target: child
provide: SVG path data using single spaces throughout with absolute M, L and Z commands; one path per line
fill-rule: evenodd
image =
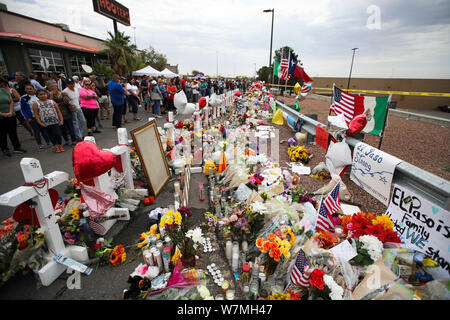
M 33 110 L 36 120 L 41 127 L 43 127 L 50 139 L 55 148 L 56 153 L 64 152 L 65 151 L 62 145 L 62 139 L 61 134 L 60 127 L 63 123 L 63 117 L 57 105 L 54 101 L 49 99 L 46 91 L 41 89 L 37 91 L 37 96 L 39 100 L 33 103 Z
M 30 83 L 26 83 L 25 88 L 26 94 L 20 98 L 20 102 L 21 108 L 21 112 L 26 120 L 29 122 L 34 132 L 34 134 L 39 150 L 43 149 L 41 137 L 41 133 L 48 146 L 51 146 L 50 141 L 45 130 L 38 124 L 34 115 L 32 106 L 34 102 L 39 101 L 35 94 L 36 92 L 34 86 Z

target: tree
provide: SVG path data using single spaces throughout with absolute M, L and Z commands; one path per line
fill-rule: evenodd
M 257 79 L 259 80 L 268 82 L 269 81 L 269 77 L 271 73 L 271 68 L 270 68 L 267 66 L 262 66 L 257 72 Z
M 93 73 L 96 74 L 103 74 L 107 77 L 105 78 L 111 78 L 114 72 L 108 65 L 100 64 L 96 64 L 93 69 Z
M 192 75 L 194 75 L 194 76 L 198 74 L 204 75 L 204 73 L 197 70 L 192 70 Z
M 104 43 L 107 48 L 103 50 L 103 53 L 107 55 L 112 64 L 113 71 L 121 76 L 126 76 L 131 73 L 136 65 L 137 61 L 139 60 L 139 56 L 137 55 L 136 46 L 131 44 L 130 37 L 125 35 L 124 32 L 117 32 L 117 34 L 114 34 L 108 31 L 109 39 L 105 40 Z
M 157 70 L 161 71 L 165 68 L 167 64 L 167 60 L 166 55 L 158 52 L 152 47 L 151 46 L 147 49 L 142 50 L 139 54 L 143 63 L 143 64 L 148 65 Z
M 287 59 L 289 55 L 289 51 L 291 54 L 291 56 L 295 57 L 295 58 L 301 67 L 302 63 L 298 56 L 292 48 L 288 46 L 284 46 L 279 49 L 275 51 L 274 59 L 280 62 L 282 58 L 286 58 Z M 295 85 L 298 81 L 301 85 L 303 84 L 303 80 L 301 79 L 297 79 L 292 74 L 289 80 L 288 79 L 287 85 Z M 278 83 L 278 79 L 280 83 L 281 84 L 285 84 L 284 80 L 280 79 L 276 76 L 274 76 L 274 83 Z

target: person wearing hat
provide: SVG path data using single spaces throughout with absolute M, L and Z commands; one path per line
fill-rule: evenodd
M 72 78 L 75 84 L 75 86 L 74 86 L 76 90 L 78 90 L 82 88 L 81 83 L 78 76 L 76 75 L 75 74 Z
M 57 85 L 59 90 L 62 91 L 66 88 L 66 80 L 65 82 L 66 77 L 65 74 L 61 73 L 58 76 Z

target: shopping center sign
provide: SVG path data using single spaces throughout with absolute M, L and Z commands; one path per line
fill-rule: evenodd
M 130 27 L 130 20 L 129 9 L 121 4 L 113 0 L 93 0 L 94 11 L 105 16 L 123 24 Z

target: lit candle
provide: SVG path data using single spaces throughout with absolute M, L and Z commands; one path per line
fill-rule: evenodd
M 224 295 L 226 294 L 229 287 L 229 282 L 226 280 L 225 279 L 222 283 L 221 287 L 222 289 L 222 294 Z
M 168 116 L 169 122 L 173 122 L 174 118 L 173 120 L 173 112 L 169 111 L 168 114 Z
M 232 255 L 232 251 L 233 247 L 231 240 L 228 240 L 226 243 L 226 256 L 229 262 L 231 262 Z
M 238 271 L 239 263 L 239 255 L 238 253 L 234 253 L 232 256 L 232 268 L 233 272 L 237 272 Z
M 235 294 L 234 290 L 231 290 L 231 289 L 227 291 L 226 294 L 226 299 L 229 300 L 234 300 Z

